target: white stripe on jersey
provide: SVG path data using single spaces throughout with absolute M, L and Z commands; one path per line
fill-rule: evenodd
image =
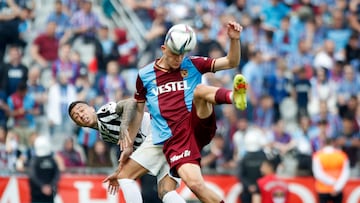
M 98 120 L 98 124 L 100 135 L 102 140 L 116 144 L 117 144 L 119 138 L 120 126 L 121 122 L 120 118 L 122 118 L 116 112 L 116 105 L 118 105 L 114 102 L 109 102 L 101 107 L 97 112 Z M 142 129 L 138 132 L 135 138 L 134 143 L 134 149 L 137 149 L 142 143 L 145 139 L 145 137 L 151 132 L 144 132 L 147 134 L 143 134 Z M 142 128 L 144 127 L 144 124 L 142 124 Z
M 99 118 L 102 122 L 106 122 L 106 123 L 110 122 L 110 121 L 118 118 L 120 116 L 116 114 L 113 114 L 108 116 L 100 118 Z

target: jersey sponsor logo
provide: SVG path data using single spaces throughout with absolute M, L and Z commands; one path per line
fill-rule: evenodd
M 180 159 L 187 157 L 189 157 L 191 155 L 191 151 L 189 150 L 185 150 L 185 151 L 178 155 L 175 155 L 170 158 L 170 162 L 172 163 L 179 160 Z
M 188 70 L 181 70 L 180 73 L 183 78 L 187 77 L 188 75 Z
M 153 93 L 157 96 L 161 94 L 170 92 L 181 91 L 189 89 L 188 85 L 186 80 L 183 81 L 171 82 L 161 85 L 156 88 L 152 89 Z

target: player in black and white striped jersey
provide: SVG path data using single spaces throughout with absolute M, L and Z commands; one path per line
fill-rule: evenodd
M 140 190 L 136 184 L 135 179 L 136 179 L 147 173 L 158 177 L 158 189 L 159 195 L 165 203 L 186 203 L 175 190 L 181 180 L 169 176 L 169 167 L 162 152 L 162 145 L 152 145 L 150 116 L 147 112 L 143 117 L 141 126 L 136 136 L 135 140 L 132 140 L 128 143 L 133 143 L 133 147 L 134 151 L 131 155 L 129 160 L 115 173 L 118 174 L 120 185 L 116 182 L 111 182 L 108 189 L 110 193 L 114 194 L 121 187 L 124 197 L 127 202 L 142 203 L 142 199 Z M 128 127 L 136 112 L 136 102 L 132 99 L 127 99 L 116 102 L 110 102 L 102 106 L 96 112 L 94 108 L 83 101 L 75 101 L 70 104 L 68 110 L 70 116 L 77 125 L 84 127 L 88 127 L 99 130 L 100 137 L 103 141 L 118 144 L 119 139 L 128 139 Z
M 114 102 L 110 102 L 100 107 L 100 109 L 96 112 L 98 121 L 97 124 L 101 139 L 106 142 L 117 144 L 119 139 L 119 133 L 122 126 L 122 122 L 124 122 L 125 116 L 121 117 L 122 112 L 119 112 L 120 107 L 119 109 L 121 103 L 118 105 Z M 138 148 L 143 142 L 146 136 L 146 134 L 150 134 L 150 132 L 143 133 L 144 129 L 140 129 L 136 136 L 133 144 L 134 150 Z M 145 126 L 150 124 L 147 123 L 141 126 Z M 125 129 L 127 125 L 128 124 L 125 124 Z M 148 115 L 144 116 L 148 118 Z M 146 130 L 149 131 L 151 130 Z

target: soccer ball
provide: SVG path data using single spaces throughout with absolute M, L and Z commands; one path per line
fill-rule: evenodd
M 192 27 L 188 25 L 184 24 L 178 24 L 173 26 L 172 26 L 167 33 L 165 39 L 165 44 L 173 53 L 178 54 L 183 54 L 190 51 L 194 49 L 196 45 L 196 35 Z

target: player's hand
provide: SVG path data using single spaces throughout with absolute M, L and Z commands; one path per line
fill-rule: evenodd
M 126 126 L 120 126 L 119 138 L 118 145 L 120 146 L 120 150 L 123 151 L 124 149 L 129 147 L 132 143 L 128 130 L 128 127 Z
M 123 165 L 128 161 L 129 157 L 133 151 L 133 148 L 131 147 L 127 147 L 129 148 L 124 148 L 121 153 L 119 160 L 118 159 L 119 163 L 118 170 L 120 171 Z
M 230 21 L 229 23 L 228 21 L 227 28 L 227 33 L 230 39 L 240 39 L 240 35 L 243 29 L 243 28 L 240 24 L 235 22 L 236 21 Z
M 109 194 L 113 195 L 117 194 L 118 191 L 120 186 L 118 180 L 117 175 L 119 174 L 115 172 L 106 177 L 103 181 L 103 183 L 108 183 L 106 182 L 110 183 L 108 185 L 107 191 L 109 192 Z
M 41 189 L 42 193 L 48 196 L 52 194 L 52 190 L 51 185 L 46 184 L 42 186 Z

